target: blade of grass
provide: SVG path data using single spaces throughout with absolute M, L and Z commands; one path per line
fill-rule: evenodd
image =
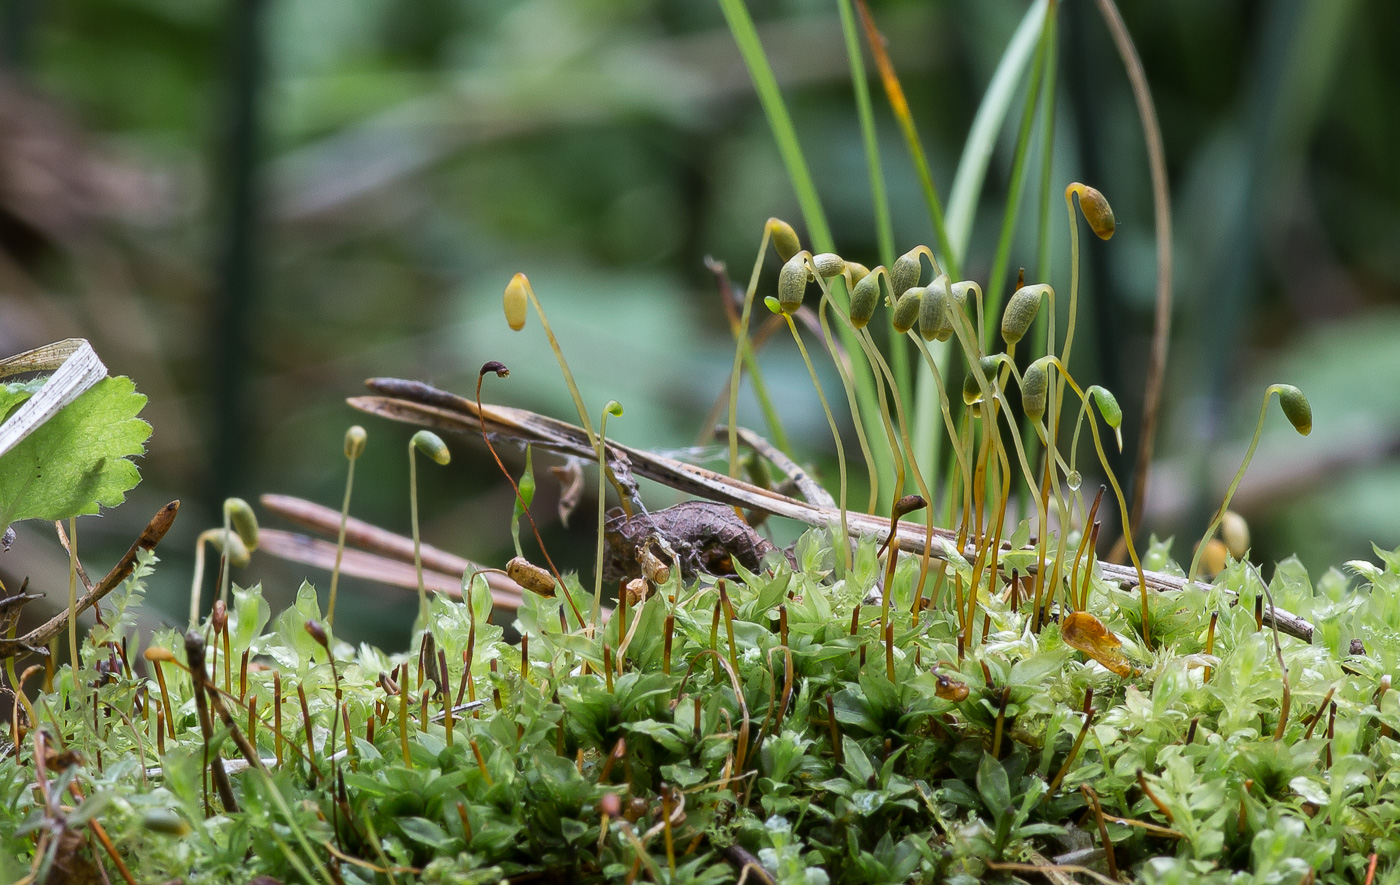
M 953 250 L 948 234 L 942 205 L 935 187 L 924 149 L 902 88 L 885 48 L 885 42 L 876 25 L 864 0 L 856 0 L 870 49 L 881 78 L 882 84 L 893 113 L 904 137 L 919 178 L 935 235 L 943 268 L 954 280 L 959 279 L 958 269 L 961 256 Z
M 1050 258 L 1051 240 L 1050 222 L 1053 190 L 1058 52 L 1057 41 L 1053 33 L 1046 44 L 1044 83 L 1041 90 L 1041 102 L 1040 189 L 1037 197 L 1039 212 L 1037 231 L 1037 259 L 1035 277 L 1036 281 L 1048 281 L 1051 274 Z M 1038 460 L 1039 438 L 1029 417 L 1023 416 L 1022 436 L 1026 443 L 1027 458 L 1034 464 Z M 1036 317 L 1030 341 L 1044 341 L 1048 317 L 1043 314 Z M 1029 489 L 1022 487 L 1019 493 L 1020 507 L 1019 512 L 1025 514 L 1029 496 Z M 1047 27 L 1053 31 L 1057 30 L 1058 16 L 1052 16 Z
M 799 202 L 814 252 L 836 252 L 835 244 L 791 118 L 751 17 L 743 0 L 719 0 L 720 6 L 752 80 Z M 854 365 L 857 399 L 871 434 L 878 436 L 883 430 L 878 423 L 878 408 L 872 371 L 869 366 L 859 362 Z M 893 477 L 893 455 L 878 448 L 875 452 L 878 476 Z M 850 330 L 842 327 L 839 331 L 842 342 L 848 352 L 856 352 L 860 345 Z M 842 284 L 832 286 L 833 299 L 840 309 L 848 310 L 848 296 Z
M 839 0 L 838 4 L 850 67 L 853 88 L 869 173 L 880 263 L 889 268 L 896 258 L 892 220 L 886 192 L 875 124 L 859 36 L 856 26 L 851 0 Z M 911 390 L 910 363 L 907 348 L 900 342 L 891 347 L 891 368 L 896 384 L 894 395 L 900 397 L 903 408 L 911 408 L 906 392 Z M 893 501 L 892 497 L 880 504 L 882 511 Z M 893 496 L 898 497 L 898 491 L 893 491 Z
M 869 46 L 891 109 L 901 130 L 921 183 L 944 270 L 954 280 L 958 280 L 962 254 L 954 250 L 947 231 L 942 206 L 935 187 L 924 150 L 899 80 L 885 49 L 885 43 L 864 0 L 856 0 Z M 939 414 L 939 400 L 931 373 L 920 373 L 915 388 L 914 425 L 914 450 L 909 456 L 918 462 L 933 465 L 939 463 L 940 436 L 936 431 L 935 421 Z M 950 361 L 951 348 L 945 344 L 931 343 L 930 350 L 935 361 L 946 370 Z M 897 337 L 891 351 L 897 353 L 904 347 Z M 922 512 L 915 519 L 921 520 L 930 518 L 931 510 Z
M 996 251 L 985 295 L 986 314 L 988 318 L 986 347 L 992 351 L 1003 300 L 1011 248 L 1028 166 L 1029 148 L 1036 116 L 1039 94 L 1045 78 L 1048 45 L 1052 42 L 1055 31 L 1053 26 L 1057 3 L 1047 4 L 1039 39 L 1037 43 L 1022 111 L 1017 141 L 1009 179 L 1008 194 Z
M 959 258 L 965 257 L 987 169 L 994 151 L 997 137 L 1009 112 L 1012 101 L 1040 37 L 1045 19 L 1046 0 L 1037 0 L 1026 12 L 1000 60 L 972 122 L 954 178 L 948 202 L 947 221 L 949 239 Z

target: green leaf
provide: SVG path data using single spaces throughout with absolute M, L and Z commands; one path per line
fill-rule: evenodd
M 977 790 L 994 819 L 1000 818 L 1011 806 L 1011 798 L 1009 782 L 1005 770 L 1000 762 L 988 753 L 981 758 L 976 776 Z
M 421 817 L 405 817 L 398 820 L 399 826 L 408 837 L 436 849 L 440 849 L 450 846 L 454 840 L 441 827 L 431 821 Z
M 147 398 L 135 392 L 133 381 L 124 377 L 109 377 L 99 382 L 0 458 L 0 528 L 22 519 L 60 520 L 73 516 L 98 513 L 99 507 L 113 507 L 125 501 L 125 494 L 139 482 L 139 472 L 129 458 L 144 453 L 144 443 L 151 433 L 151 426 L 137 417 Z M 7 394 L 0 395 L 0 408 L 17 405 L 13 386 L 6 385 Z

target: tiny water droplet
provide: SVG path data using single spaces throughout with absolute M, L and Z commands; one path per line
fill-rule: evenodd
M 1066 483 L 1069 489 L 1073 491 L 1078 491 L 1082 483 L 1082 477 L 1079 471 L 1075 470 L 1071 470 L 1066 477 Z

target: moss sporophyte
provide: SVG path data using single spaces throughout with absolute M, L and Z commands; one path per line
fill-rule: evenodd
M 1048 263 L 1056 2 L 1032 4 L 1019 57 L 1029 79 L 1012 177 L 1017 196 L 1035 120 L 1046 133 L 1040 268 L 1009 286 L 1014 198 L 986 287 L 960 273 L 976 203 L 959 197 L 945 217 L 898 80 L 865 5 L 839 2 L 861 103 L 867 103 L 856 12 L 928 197 L 934 242 L 899 252 L 882 217 L 880 259 L 839 254 L 743 3 L 720 0 L 775 128 L 804 211 L 802 226 L 768 218 L 742 303 L 730 305 L 735 343 L 729 383 L 716 405 L 729 455 L 723 473 L 630 447 L 616 400 L 585 400 L 529 278 L 516 273 L 503 289 L 505 327 L 519 331 L 536 315 L 576 408 L 578 425 L 481 401 L 485 378 L 510 375 L 499 360 L 482 363 L 471 398 L 406 380 L 373 379 L 357 410 L 420 426 L 407 443 L 409 539 L 349 517 L 353 476 L 368 436 L 358 425 L 345 433 L 346 486 L 340 511 L 279 499 L 268 506 L 336 537 L 334 545 L 259 526 L 247 501 L 228 499 L 220 525 L 198 534 L 189 631 L 138 632 L 136 614 L 176 507 L 162 509 L 107 578 L 88 583 L 69 522 L 69 607 L 60 617 L 19 637 L 18 612 L 35 594 L 0 592 L 0 650 L 14 697 L 0 769 L 0 868 L 17 881 L 448 883 L 513 881 L 870 883 L 1073 880 L 1213 883 L 1384 882 L 1400 874 L 1400 694 L 1390 689 L 1400 653 L 1400 550 L 1311 580 L 1296 562 L 1281 563 L 1267 582 L 1249 558 L 1249 527 L 1230 510 L 1237 474 L 1184 574 L 1156 538 L 1138 547 L 1131 505 L 1103 443 L 1122 445 L 1124 415 L 1114 394 L 1071 373 L 1081 290 L 1079 220 L 1106 241 L 1118 226 L 1105 195 L 1077 181 L 1064 188 L 1071 247 L 1067 289 Z M 511 484 L 511 552 L 497 568 L 425 545 L 419 527 L 418 455 L 458 471 L 479 441 Z M 775 409 L 763 410 L 768 439 L 738 425 L 742 385 L 771 405 L 759 356 L 773 338 L 793 342 L 827 423 L 837 466 L 834 498 L 797 459 Z M 341 573 L 401 587 L 419 601 L 411 637 L 397 653 L 344 641 L 334 620 Z M 561 459 L 573 502 L 596 481 L 595 562 L 559 569 L 535 520 L 536 464 Z M 269 553 L 330 571 L 327 608 L 309 581 L 275 617 L 261 587 L 238 587 L 230 571 Z M 1309 433 L 1312 409 L 1296 386 L 1268 387 L 1259 426 L 1274 395 L 1296 431 Z M 74 464 L 112 487 L 139 428 L 124 424 L 102 466 Z M 45 500 L 14 503 L 15 518 L 71 519 L 97 500 L 56 509 Z M 207 545 L 220 549 L 219 593 L 206 614 L 200 592 Z M 759 531 L 780 518 L 811 528 L 784 550 Z M 131 421 L 131 391 L 106 385 L 98 397 Z M 667 508 L 640 480 L 671 486 L 692 500 Z M 103 618 L 80 638 L 75 616 L 101 602 Z M 829 399 L 821 381 L 829 357 L 845 396 Z M 66 665 L 48 644 L 67 630 L 74 639 Z M 6 412 L 34 392 L 5 387 Z

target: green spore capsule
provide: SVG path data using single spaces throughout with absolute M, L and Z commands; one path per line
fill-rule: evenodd
M 1312 427 L 1312 414 L 1309 402 L 1300 389 L 1293 385 L 1279 384 L 1274 387 L 1278 394 L 1280 406 L 1286 418 L 1298 433 L 1305 436 L 1310 434 Z
M 769 218 L 766 224 L 775 250 L 782 261 L 786 262 L 801 251 L 800 241 L 793 227 L 786 222 L 776 218 Z
M 1016 291 L 1008 302 L 1003 315 L 1001 326 L 1002 337 L 1008 346 L 1016 344 L 1029 330 L 1038 313 L 1044 290 L 1042 285 L 1023 286 Z
M 247 501 L 241 498 L 232 497 L 225 500 L 224 508 L 229 518 L 230 524 L 247 550 L 251 551 L 257 549 L 259 538 L 259 529 L 256 517 L 251 507 Z
M 828 279 L 842 274 L 846 268 L 846 263 L 838 254 L 828 252 L 816 254 L 812 258 L 812 262 L 820 276 Z
M 1090 387 L 1088 392 L 1096 404 L 1107 425 L 1113 429 L 1120 451 L 1122 447 L 1121 429 L 1122 419 L 1122 411 L 1114 395 L 1106 389 L 1095 385 Z
M 919 332 L 925 340 L 947 341 L 954 332 L 950 310 L 951 295 L 949 279 L 946 274 L 941 274 L 926 289 L 921 301 L 918 319 Z
M 450 461 L 450 453 L 444 441 L 435 433 L 425 430 L 420 430 L 412 436 L 411 443 L 413 447 L 439 465 L 447 465 Z
M 810 275 L 807 263 L 811 256 L 806 251 L 801 251 L 788 259 L 781 270 L 778 285 L 778 300 L 782 313 L 789 315 L 796 312 L 801 306 Z
M 361 425 L 353 425 L 346 431 L 344 439 L 344 453 L 346 458 L 351 461 L 357 460 L 363 453 L 367 440 L 367 432 Z
M 895 297 L 899 298 L 906 292 L 917 285 L 922 272 L 920 255 L 917 250 L 912 250 L 897 258 L 890 270 L 890 284 Z
M 1033 362 L 1022 375 L 1022 404 L 1025 414 L 1033 421 L 1040 422 L 1043 418 L 1047 403 L 1048 382 L 1047 361 L 1043 358 Z
M 853 326 L 858 329 L 863 328 L 869 323 L 878 306 L 880 293 L 879 275 L 867 272 L 854 286 L 851 294 L 849 314 Z
M 920 314 L 922 296 L 926 290 L 920 286 L 909 289 L 898 298 L 893 315 L 892 323 L 896 332 L 902 335 L 908 332 L 916 323 Z

